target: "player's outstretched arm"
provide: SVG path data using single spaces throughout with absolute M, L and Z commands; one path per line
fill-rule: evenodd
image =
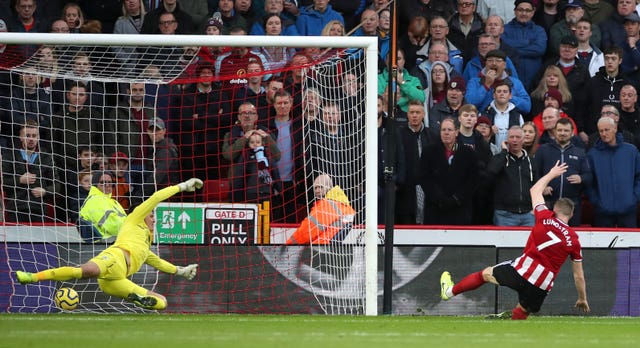
M 586 283 L 582 266 L 582 262 L 578 261 L 572 261 L 572 267 L 575 286 L 578 293 L 578 298 L 576 302 L 575 307 L 581 310 L 586 313 L 591 311 L 587 300 L 586 287 Z
M 177 266 L 177 270 L 175 274 L 179 276 L 181 276 L 187 279 L 187 280 L 191 280 L 196 276 L 198 264 L 189 264 L 191 265 L 183 266 Z
M 197 178 L 192 178 L 179 184 L 178 185 L 180 189 L 180 192 L 193 192 L 197 189 L 199 189 L 203 187 L 203 181 Z
M 552 180 L 566 172 L 568 167 L 566 163 L 561 164 L 558 160 L 554 166 L 550 169 L 548 173 L 543 176 L 531 187 L 530 192 L 531 196 L 532 206 L 534 208 L 539 204 L 543 204 L 545 201 L 543 195 L 544 190 Z

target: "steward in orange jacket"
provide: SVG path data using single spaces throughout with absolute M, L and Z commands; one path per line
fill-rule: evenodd
M 347 233 L 351 230 L 355 214 L 354 208 L 352 208 L 346 195 L 340 187 L 336 185 L 327 192 L 325 196 L 314 205 L 308 217 L 304 219 L 299 227 L 288 240 L 286 244 L 328 244 L 333 241 L 340 241 L 345 238 Z

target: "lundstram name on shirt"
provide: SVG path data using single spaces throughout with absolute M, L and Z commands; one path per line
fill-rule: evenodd
M 553 219 L 544 219 L 543 221 L 543 225 L 550 226 L 552 226 L 562 232 L 563 236 L 565 237 L 565 241 L 567 246 L 572 246 L 572 242 L 571 237 L 568 230 L 561 224 L 557 221 Z

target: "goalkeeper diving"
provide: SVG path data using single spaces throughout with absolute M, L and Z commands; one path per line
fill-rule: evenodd
M 167 306 L 167 299 L 162 295 L 146 289 L 132 282 L 128 277 L 138 272 L 141 267 L 145 263 L 165 273 L 179 275 L 191 281 L 196 275 L 198 265 L 176 266 L 161 258 L 150 250 L 153 239 L 153 228 L 155 224 L 155 217 L 153 211 L 159 203 L 180 192 L 192 192 L 203 187 L 203 182 L 199 179 L 193 178 L 176 185 L 168 187 L 156 192 L 131 212 L 126 218 L 114 244 L 87 262 L 78 267 L 62 267 L 31 273 L 20 271 L 16 271 L 16 278 L 22 284 L 28 284 L 46 280 L 65 281 L 75 279 L 97 278 L 98 284 L 101 290 L 109 295 L 125 299 L 145 309 L 164 310 Z

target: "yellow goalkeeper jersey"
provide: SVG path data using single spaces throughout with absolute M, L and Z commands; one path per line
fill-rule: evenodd
M 153 231 L 150 231 L 144 221 L 145 217 L 161 202 L 167 199 L 180 191 L 179 186 L 175 185 L 163 189 L 156 192 L 130 213 L 124 222 L 113 246 L 123 249 L 129 252 L 130 258 L 130 264 L 127 275 L 127 277 L 137 272 L 141 267 L 145 263 L 165 273 L 174 274 L 176 271 L 176 266 L 162 259 L 150 250 L 151 243 L 153 242 Z

